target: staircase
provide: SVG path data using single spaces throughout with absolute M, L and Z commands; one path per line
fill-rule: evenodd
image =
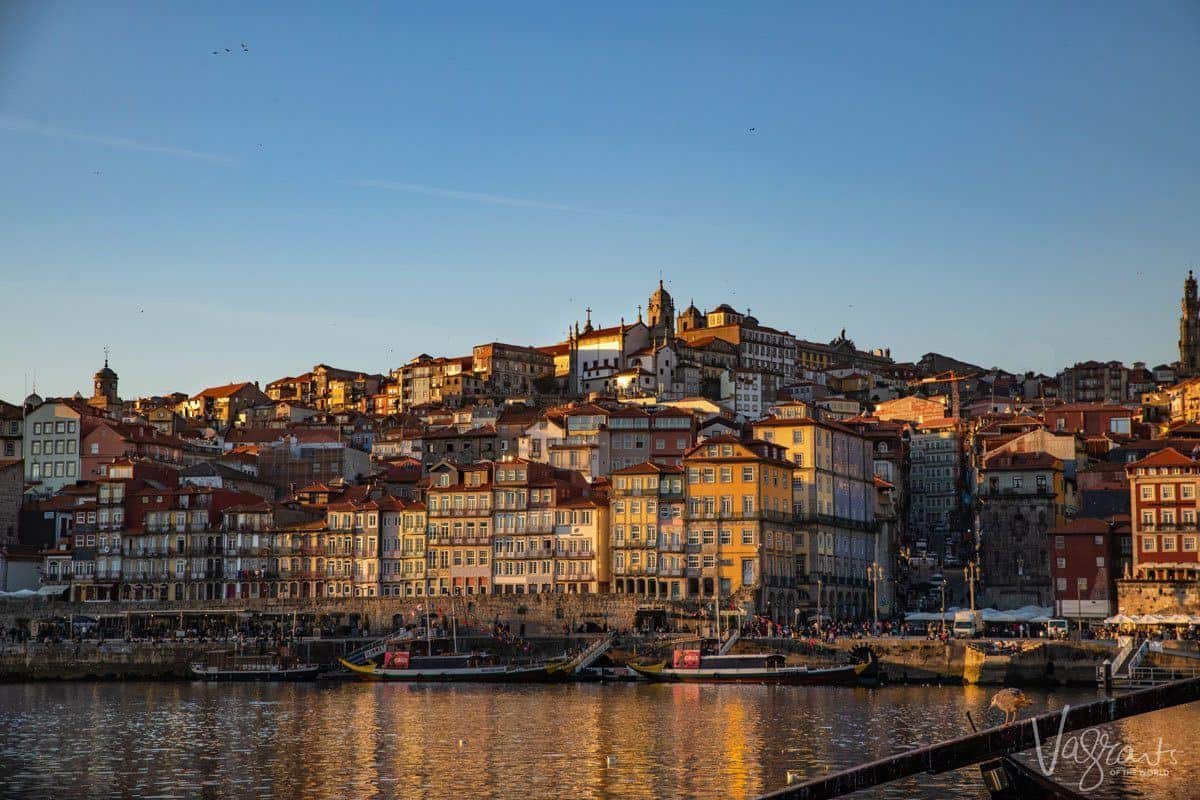
M 385 652 L 389 643 L 394 641 L 411 639 L 413 637 L 406 635 L 402 636 L 395 634 L 390 634 L 389 636 L 370 642 L 342 657 L 344 660 L 357 666 L 364 666 L 373 659 Z
M 612 647 L 615 637 L 610 633 L 587 647 L 584 651 L 568 662 L 567 666 L 572 673 L 578 673 L 589 667 Z
M 721 645 L 718 651 L 718 655 L 727 655 L 734 645 L 740 638 L 740 631 L 735 628 L 726 640 Z

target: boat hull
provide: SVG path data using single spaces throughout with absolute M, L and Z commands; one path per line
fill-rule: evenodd
M 389 669 L 371 665 L 357 665 L 344 660 L 340 662 L 360 679 L 372 681 L 416 682 L 518 683 L 542 683 L 566 679 L 569 674 L 544 666 L 508 668 L 504 667 L 479 667 L 436 669 Z
M 271 670 L 204 669 L 193 666 L 189 667 L 192 676 L 201 680 L 212 682 L 303 682 L 315 680 L 321 669 L 320 665 L 304 665 L 294 668 Z
M 857 682 L 858 671 L 854 665 L 830 668 L 810 669 L 799 667 L 786 667 L 775 669 L 674 669 L 656 665 L 650 667 L 630 665 L 633 670 L 646 679 L 658 682 L 707 683 L 738 683 L 776 685 L 845 685 Z

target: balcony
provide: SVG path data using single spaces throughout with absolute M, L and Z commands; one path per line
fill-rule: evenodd
M 490 517 L 493 509 L 485 507 L 486 508 L 464 509 L 434 509 L 430 508 L 427 512 L 427 518 L 450 517 Z M 523 508 L 519 509 L 514 507 L 508 510 L 524 510 Z
M 596 580 L 595 573 L 590 572 L 581 572 L 561 574 L 555 574 L 555 581 L 560 583 L 579 582 L 588 582 Z
M 595 558 L 595 553 L 590 550 L 580 550 L 574 551 L 556 550 L 554 557 L 560 559 L 569 559 L 590 560 Z

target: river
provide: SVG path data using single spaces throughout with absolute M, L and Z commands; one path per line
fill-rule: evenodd
M 809 777 L 965 732 L 965 710 L 979 718 L 992 695 L 992 688 L 895 686 L 878 689 L 799 687 L 592 684 L 535 686 L 361 684 L 321 685 L 177 683 L 48 683 L 0 685 L 0 798 L 228 798 L 514 798 L 745 798 L 784 785 L 789 769 Z M 1163 736 L 1167 775 L 1119 776 L 1109 766 L 1094 797 L 1193 798 L 1200 766 L 1200 710 L 1193 705 L 1124 721 L 1104 731 L 1140 753 L 1155 752 Z M 855 797 L 933 798 L 980 797 L 978 771 L 973 768 L 938 776 L 923 776 L 861 793 Z M 1038 711 L 1095 699 L 1091 690 L 1033 693 Z M 1060 761 L 1056 774 L 1077 783 L 1083 772 Z

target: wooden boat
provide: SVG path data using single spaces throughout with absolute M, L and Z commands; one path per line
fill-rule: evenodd
M 286 653 L 244 656 L 227 653 L 210 653 L 203 660 L 189 663 L 189 672 L 195 677 L 207 681 L 240 682 L 253 681 L 286 682 L 313 681 L 321 670 L 320 664 L 302 663 Z
M 570 674 L 558 668 L 558 664 L 542 664 L 519 666 L 490 664 L 484 655 L 475 653 L 423 656 L 404 651 L 386 653 L 382 665 L 371 662 L 356 664 L 344 659 L 339 659 L 343 666 L 362 679 L 380 681 L 437 682 L 545 682 L 564 679 Z
M 648 680 L 660 682 L 749 683 L 764 684 L 809 685 L 854 684 L 865 665 L 848 665 L 824 668 L 810 668 L 806 666 L 785 666 L 785 656 L 778 654 L 766 654 L 701 656 L 698 650 L 677 650 L 670 668 L 663 662 L 650 665 L 629 664 L 630 668 Z
M 1009 755 L 980 764 L 980 769 L 984 784 L 992 800 L 1083 800 L 1084 795 L 1059 784 Z

